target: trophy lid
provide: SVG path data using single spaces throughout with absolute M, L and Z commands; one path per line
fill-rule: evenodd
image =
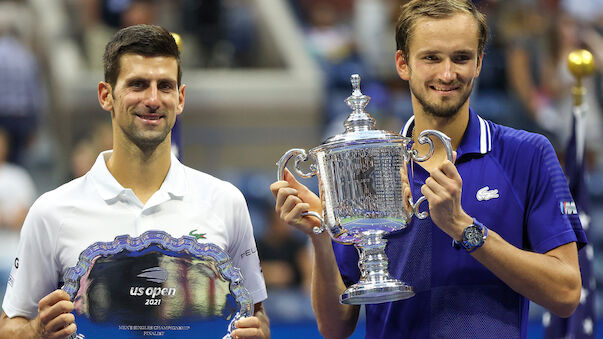
M 351 95 L 345 101 L 352 110 L 352 112 L 344 122 L 345 132 L 331 137 L 310 151 L 313 152 L 349 145 L 373 143 L 388 142 L 399 142 L 409 138 L 403 138 L 400 134 L 375 129 L 375 120 L 369 113 L 364 110 L 371 98 L 363 94 L 360 89 L 360 83 L 361 79 L 358 74 L 352 74 L 350 78 L 353 90 Z

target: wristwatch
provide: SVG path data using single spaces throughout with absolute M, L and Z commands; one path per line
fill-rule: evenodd
M 458 249 L 462 247 L 469 253 L 474 251 L 483 245 L 488 235 L 488 229 L 482 224 L 473 217 L 473 223 L 464 229 L 462 235 L 462 239 L 460 242 L 453 239 L 453 247 Z

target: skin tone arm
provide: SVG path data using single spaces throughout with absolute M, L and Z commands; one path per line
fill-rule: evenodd
M 262 303 L 256 303 L 254 306 L 254 316 L 245 318 L 238 320 L 235 324 L 237 328 L 232 334 L 234 338 L 264 339 L 270 339 L 269 320 L 264 309 Z
M 312 192 L 303 185 L 299 183 L 289 171 L 285 169 L 285 181 L 278 181 L 272 184 L 270 188 L 276 200 L 276 212 L 285 222 L 307 234 L 311 240 L 314 252 L 311 294 L 313 309 L 316 316 L 319 332 L 326 338 L 342 338 L 350 336 L 355 329 L 358 318 L 360 307 L 352 305 L 344 305 L 339 302 L 339 297 L 346 289 L 337 266 L 330 237 L 326 232 L 315 234 L 311 231 L 314 226 L 320 226 L 319 221 L 312 217 L 302 217 L 301 213 L 305 211 L 313 211 L 318 213 L 322 211 L 320 199 Z
M 576 243 L 574 242 L 563 245 L 542 254 L 521 250 L 508 243 L 494 231 L 489 230 L 488 237 L 483 246 L 471 253 L 472 256 L 518 293 L 541 305 L 560 317 L 568 317 L 573 313 L 579 302 L 581 290 L 581 282 Z M 461 240 L 463 230 L 473 222 L 472 217 L 465 213 L 460 203 L 462 188 L 462 180 L 455 166 L 449 161 L 445 161 L 442 165 L 429 171 L 431 175 L 426 181 L 421 190 L 429 202 L 430 215 L 435 224 L 443 231 L 456 240 Z
M 75 332 L 76 328 L 74 315 L 70 312 L 74 311 L 74 306 L 66 292 L 61 290 L 55 290 L 40 300 L 38 308 L 38 315 L 32 320 L 22 317 L 17 317 L 9 318 L 3 311 L 0 317 L 0 339 L 24 338 L 25 339 L 62 339 Z

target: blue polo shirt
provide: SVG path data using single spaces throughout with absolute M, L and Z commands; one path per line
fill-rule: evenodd
M 388 235 L 387 253 L 390 274 L 412 286 L 416 295 L 410 299 L 380 304 L 366 305 L 366 338 L 526 338 L 529 300 L 515 292 L 466 252 L 451 247 L 451 238 L 437 227 L 429 217 L 423 220 L 413 218 L 406 228 Z M 580 249 L 587 240 L 576 213 L 566 180 L 551 144 L 544 136 L 499 125 L 483 119 L 470 110 L 469 123 L 457 151 L 456 166 L 463 180 L 461 203 L 466 212 L 518 248 L 543 253 L 570 242 L 577 242 Z M 344 281 L 348 286 L 359 280 L 358 257 L 355 247 L 335 243 L 334 247 L 338 265 Z M 414 201 L 421 197 L 420 188 L 430 174 L 415 163 L 410 180 Z M 414 116 L 405 125 L 402 134 L 410 137 L 414 124 Z M 425 210 L 429 207 L 424 203 L 421 210 Z

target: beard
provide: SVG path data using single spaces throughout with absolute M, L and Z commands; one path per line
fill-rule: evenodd
M 459 110 L 467 101 L 472 91 L 473 83 L 472 79 L 471 82 L 465 92 L 461 93 L 461 96 L 458 101 L 454 102 L 431 102 L 427 99 L 423 92 L 414 90 L 414 86 L 410 83 L 411 92 L 423 108 L 424 112 L 432 116 L 442 118 L 450 118 L 456 115 Z
M 156 131 L 145 131 L 139 129 L 132 123 L 126 128 L 121 127 L 126 138 L 142 151 L 144 153 L 151 152 L 155 150 L 161 143 L 165 141 L 170 131 L 169 124 L 166 125 L 166 128 Z

